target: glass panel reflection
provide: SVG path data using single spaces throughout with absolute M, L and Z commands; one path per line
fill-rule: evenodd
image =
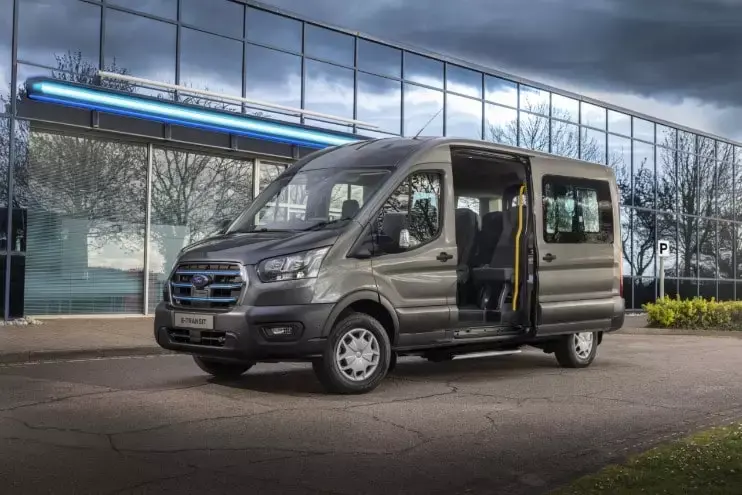
M 735 199 L 734 206 L 735 220 L 739 221 L 742 220 L 742 147 L 735 146 L 734 159 L 735 190 Z
M 242 43 L 237 41 L 189 29 L 183 27 L 181 36 L 180 85 L 215 92 L 237 97 L 242 96 Z M 185 101 L 203 105 L 225 107 L 224 105 L 191 96 Z
M 557 155 L 575 159 L 579 158 L 579 143 L 580 139 L 579 130 L 579 126 L 556 120 L 551 120 L 551 139 L 552 145 L 551 152 Z
M 658 145 L 670 148 L 677 148 L 677 133 L 676 129 L 662 125 L 658 124 L 656 126 L 656 139 Z
M 216 33 L 238 38 L 243 38 L 244 14 L 244 5 L 226 0 L 211 0 L 207 3 L 202 0 L 180 0 L 180 14 L 182 22 Z
M 349 119 L 353 119 L 354 91 L 354 74 L 352 69 L 347 69 L 325 63 L 312 60 L 305 60 L 305 109 L 314 111 L 338 117 Z M 338 129 L 343 127 L 345 131 L 351 130 L 346 126 L 338 125 Z
M 620 207 L 621 229 L 621 244 L 622 252 L 623 274 L 625 278 L 630 278 L 633 273 L 632 260 L 632 239 L 631 218 L 632 214 L 630 208 Z M 623 286 L 627 285 L 626 279 Z
M 678 219 L 678 241 L 677 248 L 678 252 L 679 276 L 687 278 L 696 278 L 698 275 L 698 249 L 699 229 L 700 223 L 698 218 L 685 215 L 680 215 Z
M 443 92 L 420 87 L 410 84 L 404 84 L 404 126 L 403 131 L 405 136 L 414 136 L 423 129 L 422 136 L 443 136 L 443 119 L 442 110 L 444 102 Z
M 734 214 L 733 209 L 734 193 L 733 185 L 734 172 L 732 162 L 718 162 L 715 164 L 716 172 L 716 182 L 715 186 L 717 205 L 715 216 L 725 219 L 732 220 Z
M 518 145 L 524 148 L 538 151 L 549 152 L 549 118 L 539 116 L 520 111 L 520 123 L 518 136 L 519 138 Z
M 546 116 L 549 116 L 550 102 L 550 92 L 521 84 L 520 91 L 519 108 L 526 111 Z
M 305 55 L 346 66 L 347 67 L 353 67 L 355 54 L 355 37 L 336 31 L 309 24 L 305 24 Z
M 358 39 L 358 68 L 361 70 L 378 74 L 397 78 L 401 78 L 401 72 L 402 54 L 401 50 L 363 39 Z
M 709 217 L 716 216 L 715 180 L 716 176 L 715 145 L 712 139 L 703 138 L 698 140 L 698 145 L 697 149 L 699 153 L 697 158 L 699 190 L 698 189 L 699 214 Z
M 581 159 L 587 161 L 600 164 L 606 164 L 606 133 L 590 129 L 586 129 L 583 134 L 584 138 L 581 141 Z
M 482 73 L 469 69 L 449 64 L 446 69 L 446 90 L 475 98 L 482 98 Z
M 108 0 L 109 5 L 114 4 L 133 10 L 144 13 L 173 20 L 177 18 L 177 0 Z
M 366 122 L 377 125 L 380 131 L 390 132 L 396 134 L 401 134 L 401 97 L 402 91 L 400 82 L 359 72 L 358 79 L 357 119 Z
M 622 205 L 631 205 L 632 192 L 631 155 L 631 139 L 608 134 L 608 164 L 614 171 L 619 192 L 619 199 Z
M 677 215 L 670 213 L 658 213 L 656 219 L 657 234 L 658 240 L 664 240 L 669 242 L 671 247 L 671 256 L 664 259 L 664 264 L 666 277 L 676 277 L 680 274 L 678 273 L 677 234 Z M 659 276 L 659 267 L 656 275 Z
M 246 71 L 246 97 L 255 100 L 300 109 L 301 105 L 301 95 L 302 75 L 301 57 L 270 49 L 250 44 L 245 45 L 247 62 Z M 248 112 L 294 122 L 299 120 L 299 116 L 291 116 L 277 112 L 270 112 L 259 109 L 249 109 Z
M 633 158 L 633 205 L 638 207 L 649 208 L 654 208 L 655 198 L 654 153 L 654 146 L 638 141 L 634 141 Z
M 620 134 L 627 136 L 631 136 L 631 117 L 626 114 L 612 110 L 608 110 L 608 132 Z
M 696 155 L 681 152 L 677 152 L 677 177 L 678 199 L 678 207 L 683 213 L 697 215 L 699 202 L 698 185 L 699 182 L 698 171 L 699 164 Z
M 606 109 L 586 102 L 581 102 L 581 124 L 587 126 L 593 127 L 602 130 L 606 130 Z
M 263 44 L 290 51 L 297 53 L 301 53 L 302 43 L 302 24 L 300 21 L 248 6 L 246 14 L 246 35 L 248 39 L 257 43 Z
M 444 71 L 443 62 L 411 53 L 406 51 L 404 54 L 404 79 L 437 88 L 443 88 L 443 75 Z
M 552 118 L 570 121 L 577 124 L 579 120 L 579 104 L 578 100 L 555 93 L 553 93 L 551 98 L 552 114 Z
M 9 99 L 11 84 L 11 65 L 12 61 L 11 56 L 13 24 L 11 15 L 0 16 L 0 46 L 0 114 L 6 111 L 4 103 Z M 13 4 L 13 0 L 0 0 L 0 11 L 5 12 L 12 12 Z
M 446 97 L 446 135 L 455 137 L 475 139 L 482 139 L 482 104 L 481 100 L 475 100 L 468 98 L 447 94 Z
M 671 149 L 662 147 L 656 147 L 656 166 L 657 208 L 660 210 L 675 211 L 677 206 L 678 197 L 676 159 L 677 152 Z
M 656 262 L 655 258 L 656 242 L 656 214 L 652 211 L 637 209 L 632 209 L 632 252 L 631 257 L 632 273 L 636 276 L 654 276 L 656 272 Z
M 100 7 L 75 0 L 32 0 L 19 2 L 18 25 L 18 56 L 20 60 L 56 67 L 60 66 L 60 57 L 76 58 L 97 68 L 99 64 L 99 56 L 101 11 Z M 12 2 L 0 2 L 0 6 L 4 7 L 1 17 L 7 19 L 0 22 L 7 23 L 8 31 L 2 32 L 12 34 Z M 59 26 L 60 19 L 74 19 L 74 29 L 66 29 Z
M 518 114 L 516 110 L 492 104 L 485 104 L 485 133 L 484 140 L 512 146 L 517 146 L 518 138 Z
M 718 223 L 718 267 L 720 279 L 734 279 L 734 262 L 736 235 L 736 226 L 730 222 L 722 222 Z
M 18 165 L 16 200 L 26 211 L 25 313 L 30 315 L 116 313 L 143 313 L 144 232 L 147 159 L 145 146 L 34 131 L 29 133 L 26 126 L 18 137 L 23 159 Z
M 633 137 L 636 139 L 640 139 L 647 142 L 654 143 L 655 141 L 655 124 L 649 121 L 635 117 L 633 117 Z
M 485 78 L 485 97 L 488 101 L 515 108 L 518 106 L 518 87 L 517 83 L 497 77 L 486 75 Z
M 717 155 L 717 160 L 727 162 L 733 162 L 733 146 L 727 143 L 718 141 L 717 144 L 717 150 L 716 157 Z
M 718 254 L 718 245 L 716 237 L 717 233 L 717 221 L 706 219 L 700 219 L 699 223 L 701 227 L 699 234 L 699 242 L 698 272 L 700 278 L 718 278 L 717 262 Z
M 107 65 L 115 64 L 133 75 L 171 84 L 175 82 L 176 34 L 176 26 L 166 23 L 131 14 L 109 9 L 107 13 L 105 36 L 106 51 L 105 58 Z M 144 52 L 147 56 L 143 57 Z
M 149 303 L 151 312 L 161 298 L 163 286 L 179 251 L 185 246 L 215 233 L 222 221 L 236 218 L 251 202 L 253 186 L 252 162 L 236 160 L 232 158 L 204 155 L 181 150 L 154 148 L 152 160 L 152 198 L 150 260 L 150 290 Z

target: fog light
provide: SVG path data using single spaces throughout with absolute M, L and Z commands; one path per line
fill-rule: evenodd
M 298 324 L 288 323 L 283 323 L 279 324 L 269 325 L 262 326 L 261 330 L 265 338 L 269 340 L 292 340 L 299 337 L 302 329 L 302 326 Z

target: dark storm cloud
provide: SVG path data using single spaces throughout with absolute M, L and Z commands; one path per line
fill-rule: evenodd
M 505 70 L 542 74 L 550 79 L 563 80 L 601 91 L 625 92 L 671 100 L 686 97 L 694 97 L 716 104 L 742 105 L 742 95 L 737 82 L 742 74 L 742 2 L 727 0 L 505 0 L 494 3 L 489 0 L 462 0 L 458 2 L 442 2 L 430 0 L 377 2 L 378 9 L 361 1 L 319 0 L 310 4 L 297 0 L 270 0 L 271 4 L 328 22 L 362 30 L 382 38 L 394 39 Z

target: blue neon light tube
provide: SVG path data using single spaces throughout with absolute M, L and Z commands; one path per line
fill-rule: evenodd
M 122 115 L 197 128 L 319 149 L 327 147 L 357 142 L 365 139 L 300 127 L 295 125 L 279 123 L 202 108 L 196 106 L 158 100 L 151 98 L 86 87 L 71 83 L 46 79 L 27 80 L 26 84 L 28 97 L 34 100 Z

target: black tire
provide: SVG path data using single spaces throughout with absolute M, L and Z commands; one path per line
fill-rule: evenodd
M 235 363 L 227 362 L 200 356 L 193 356 L 194 361 L 201 370 L 213 376 L 218 379 L 222 379 L 226 380 L 231 379 L 235 379 L 239 377 L 255 365 L 254 362 Z
M 582 333 L 566 335 L 557 341 L 553 347 L 555 356 L 560 366 L 567 368 L 584 368 L 589 366 L 596 357 L 598 345 L 598 332 L 586 332 Z M 583 340 L 580 344 L 578 336 L 587 336 L 591 336 L 589 352 L 585 348 L 586 342 Z
M 339 394 L 363 394 L 375 389 L 387 374 L 391 360 L 391 345 L 385 329 L 375 318 L 363 313 L 354 313 L 339 321 L 335 324 L 331 332 L 322 358 L 313 362 L 313 368 L 319 381 L 328 392 Z M 368 331 L 375 339 L 378 352 L 377 365 L 366 378 L 354 380 L 340 368 L 340 365 L 335 358 L 336 351 L 342 346 L 348 346 L 340 340 L 363 334 L 362 330 Z M 349 345 L 346 349 L 350 349 Z

